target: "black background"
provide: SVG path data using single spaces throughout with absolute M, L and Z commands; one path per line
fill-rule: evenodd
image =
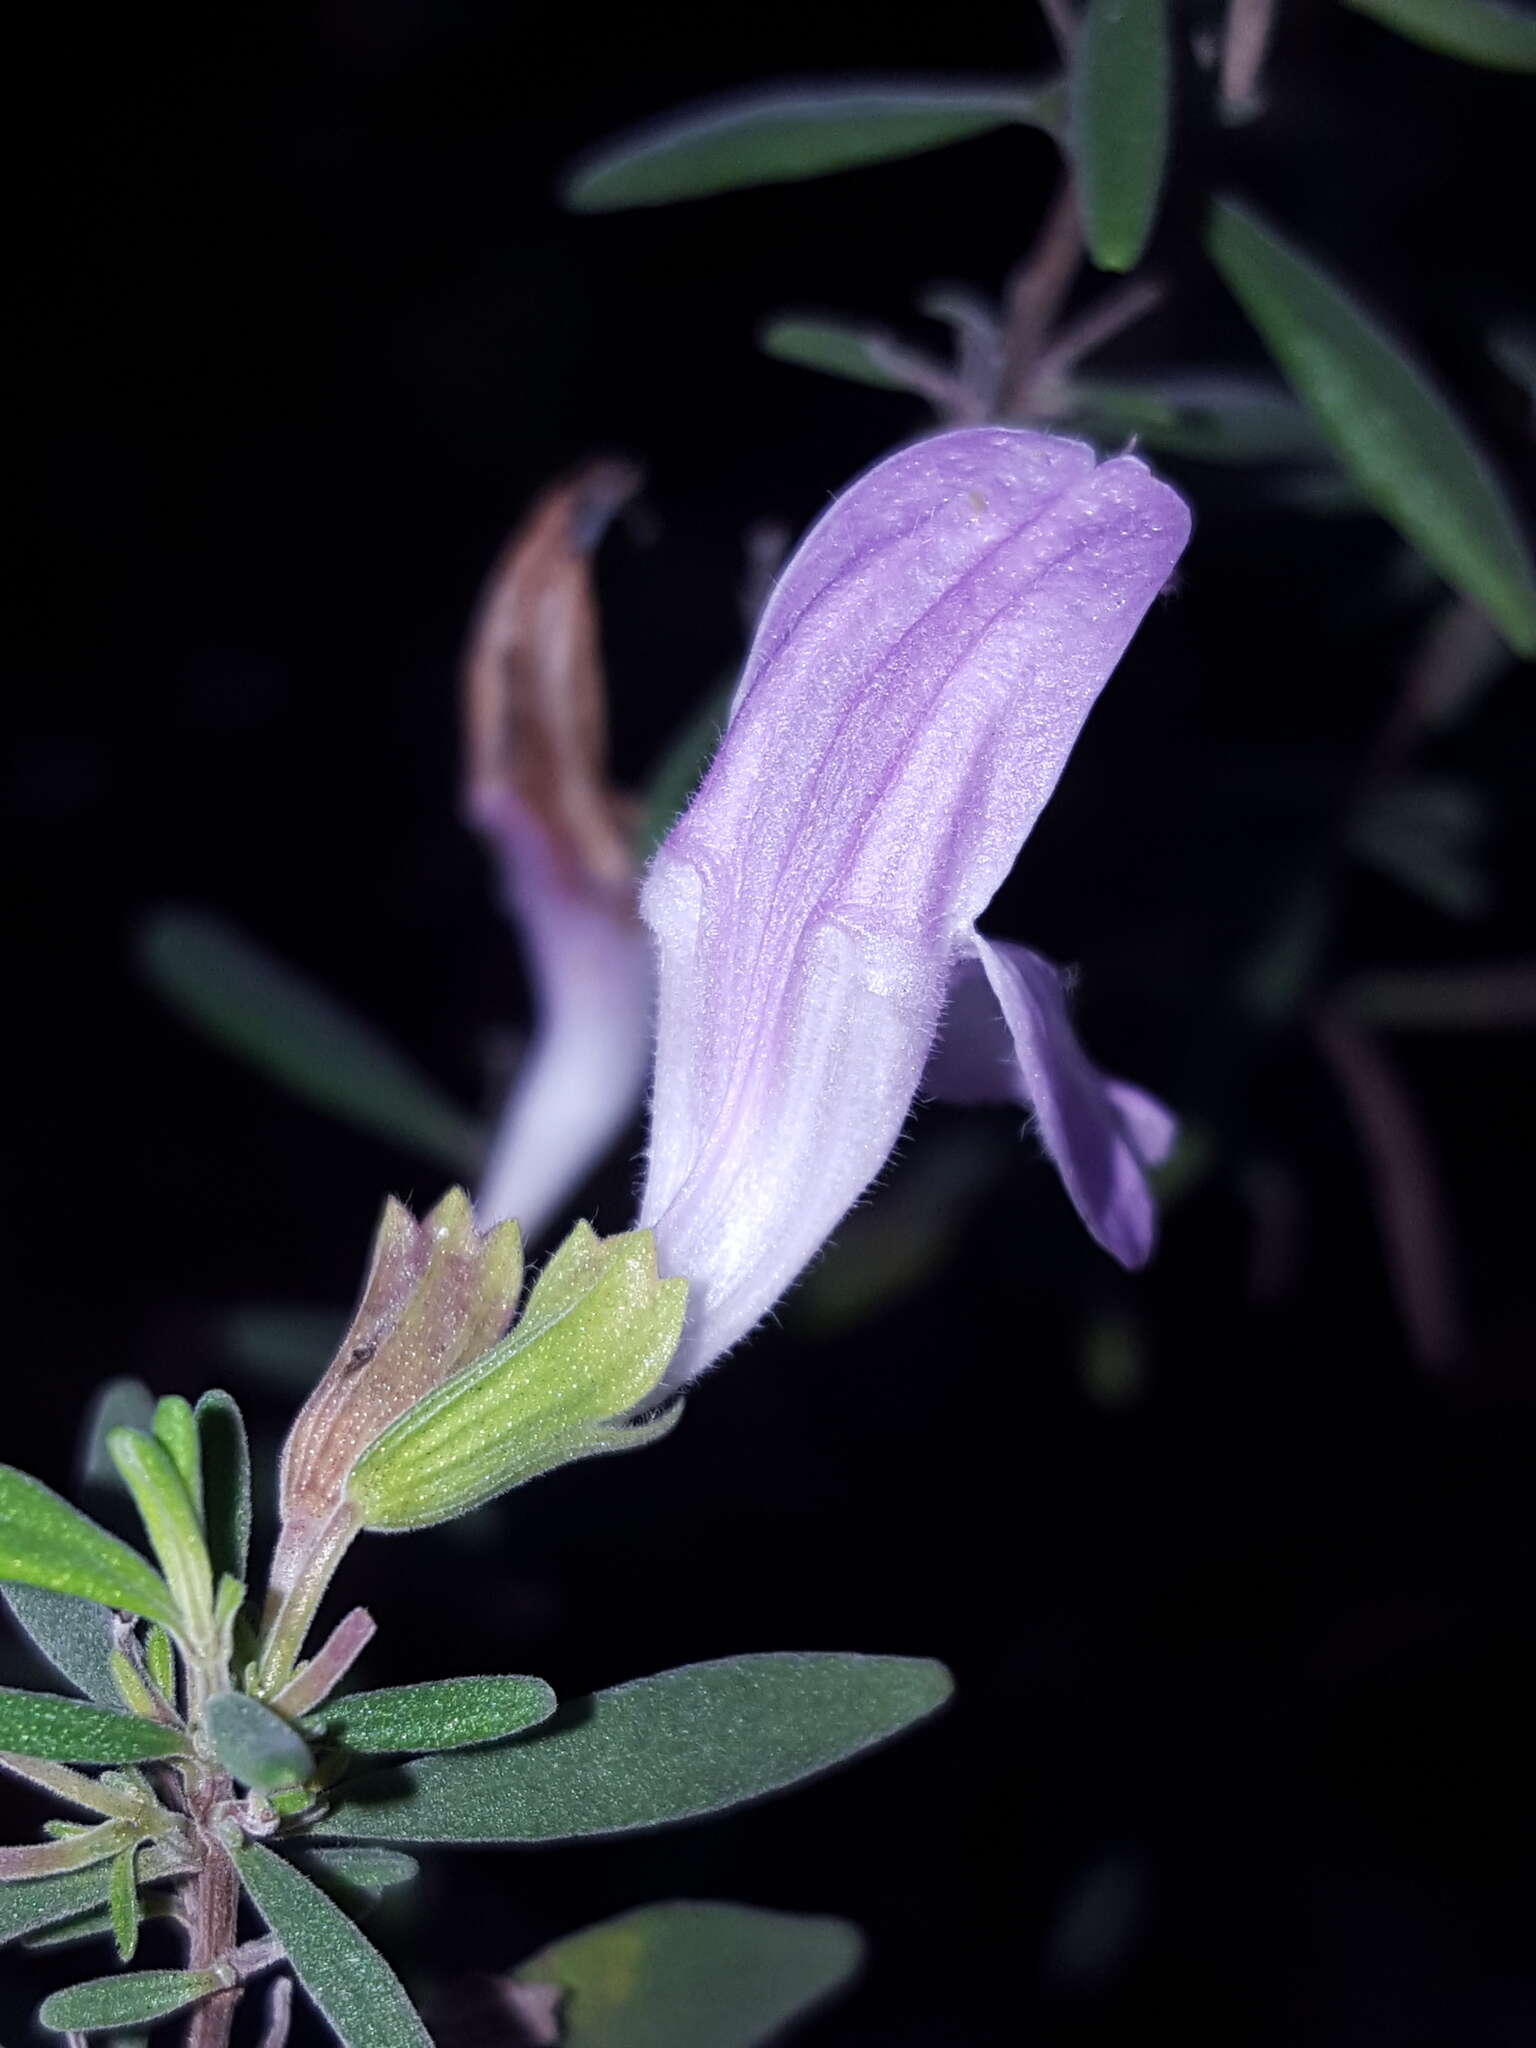
M 869 1975 L 806 2041 L 1132 2043 L 1514 2043 L 1535 2027 L 1530 1502 L 1533 1461 L 1527 1044 L 1516 1032 L 1403 1040 L 1399 1055 L 1450 1193 L 1469 1339 L 1455 1367 L 1426 1376 L 1394 1318 L 1355 1132 L 1298 1022 L 1259 1027 L 1233 993 L 1298 882 L 1322 858 L 1335 914 L 1323 980 L 1370 962 L 1512 957 L 1531 937 L 1512 882 L 1483 922 L 1458 926 L 1328 851 L 1426 601 L 1386 601 L 1396 544 L 1375 521 L 1282 518 L 1191 470 L 1198 540 L 1104 702 L 990 926 L 1083 964 L 1089 1042 L 1216 1134 L 1218 1170 L 1172 1214 L 1158 1264 L 1126 1287 L 1084 1238 L 1029 1144 L 1019 1146 L 935 1273 L 857 1327 L 826 1329 L 798 1302 L 705 1385 L 665 1446 L 542 1482 L 460 1533 L 360 1545 L 338 1587 L 378 1616 L 373 1681 L 503 1667 L 543 1672 L 563 1694 L 737 1649 L 827 1646 L 934 1653 L 956 1669 L 960 1702 L 942 1722 L 835 1781 L 697 1832 L 555 1852 L 434 1858 L 418 1918 L 384 1920 L 379 1937 L 420 1983 L 514 1962 L 544 1940 L 634 1903 L 681 1894 L 850 1914 L 871 1933 Z M 220 1358 L 215 1315 L 234 1301 L 347 1302 L 382 1193 L 433 1198 L 432 1172 L 303 1108 L 198 1041 L 145 991 L 131 964 L 137 921 L 163 899 L 214 905 L 373 1017 L 470 1104 L 526 1010 L 516 953 L 454 812 L 454 667 L 465 616 L 490 555 L 540 482 L 593 449 L 634 453 L 650 474 L 644 526 L 616 533 L 602 567 L 618 770 L 638 784 L 680 718 L 737 658 L 741 531 L 762 515 L 797 522 L 921 417 L 908 400 L 824 381 L 755 353 L 754 322 L 784 305 L 830 305 L 903 323 L 935 277 L 995 288 L 1037 224 L 1055 177 L 1050 146 L 1023 130 L 823 183 L 605 219 L 562 215 L 553 179 L 582 146 L 695 93 L 799 72 L 1042 69 L 1046 36 L 1012 8 L 901 22 L 824 9 L 747 11 L 688 31 L 655 16 L 341 0 L 301 10 L 55 19 L 28 54 L 13 407 L 24 436 L 4 796 L 13 967 L 5 1183 L 5 1456 L 66 1487 L 80 1407 L 103 1374 L 139 1373 L 161 1392 L 229 1382 L 275 1446 L 282 1397 Z M 1189 123 L 1157 259 L 1174 296 L 1121 361 L 1258 361 L 1194 241 L 1200 195 L 1214 176 L 1243 183 L 1392 311 L 1492 444 L 1519 449 L 1519 404 L 1479 351 L 1485 321 L 1530 286 L 1498 202 L 1522 158 L 1529 86 L 1442 62 L 1321 5 L 1287 21 L 1268 119 L 1235 137 Z M 1502 875 L 1528 857 L 1529 673 L 1512 669 L 1434 761 L 1487 792 Z M 1281 1167 L 1294 1226 L 1279 1298 L 1255 1299 L 1252 1163 Z M 1106 1306 L 1141 1328 L 1141 1377 L 1115 1402 L 1081 1368 L 1084 1325 Z M 0 2030 L 11 2041 L 59 1963 L 7 1956 Z M 606 1228 L 625 1222 L 639 1134 L 589 1193 Z M 954 1120 L 924 1112 L 889 1193 Z

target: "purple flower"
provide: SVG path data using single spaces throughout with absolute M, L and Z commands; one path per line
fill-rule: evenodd
M 1071 1034 L 1059 971 L 1022 947 L 986 941 L 974 927 L 1048 800 L 1092 704 L 1186 544 L 1190 516 L 1179 497 L 1130 456 L 1098 463 L 1088 446 L 1032 431 L 987 428 L 956 431 L 915 444 L 877 465 L 834 503 L 792 557 L 764 613 L 720 750 L 695 800 L 654 859 L 640 904 L 658 946 L 659 1010 L 650 1156 L 640 1218 L 655 1229 L 662 1269 L 690 1280 L 689 1322 L 671 1377 L 691 1379 L 749 1331 L 799 1273 L 886 1162 L 927 1072 L 931 1090 L 966 1100 L 1016 1099 L 1034 1109 L 1040 1134 L 1089 1230 L 1126 1265 L 1150 1254 L 1156 1218 L 1143 1170 L 1167 1153 L 1173 1119 L 1147 1095 L 1096 1070 Z
M 606 703 L 591 556 L 610 518 L 639 484 L 626 466 L 598 460 L 542 492 L 492 572 L 470 638 L 465 664 L 465 816 L 492 854 L 507 911 L 521 939 L 536 1003 L 536 1026 L 507 1098 L 475 1205 L 482 1228 L 515 1216 L 529 1237 L 540 1235 L 640 1105 L 649 1058 L 652 952 L 635 912 L 635 877 L 626 804 L 608 784 L 606 756 Z

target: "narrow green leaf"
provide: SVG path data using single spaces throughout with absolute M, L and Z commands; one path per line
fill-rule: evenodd
M 72 1918 L 101 1906 L 109 1895 L 110 1871 L 104 1863 L 86 1869 L 18 1882 L 0 1883 L 0 1946 L 31 1933 L 36 1929 Z
M 517 1984 L 555 1986 L 563 1995 L 560 2011 L 560 2048 L 759 2048 L 849 1984 L 862 1961 L 863 1939 L 848 1921 L 730 1904 L 681 1901 L 640 1908 L 551 1944 L 515 1971 Z
M 172 1632 L 204 1642 L 212 1634 L 212 1574 L 200 1521 L 174 1459 L 157 1438 L 129 1428 L 118 1428 L 109 1433 L 108 1449 L 129 1490 L 176 1603 L 177 1620 Z
M 770 357 L 869 386 L 887 389 L 905 389 L 904 381 L 882 357 L 882 348 L 890 346 L 889 338 L 879 329 L 833 318 L 786 314 L 771 319 L 758 330 L 758 345 Z
M 121 1482 L 107 1448 L 107 1439 L 112 1429 L 123 1426 L 152 1431 L 156 1402 L 149 1388 L 137 1378 L 118 1376 L 103 1382 L 92 1398 L 82 1423 L 79 1445 L 79 1486 L 85 1496 L 107 1491 L 115 1502 L 122 1499 Z
M 222 1353 L 230 1363 L 285 1391 L 307 1394 L 331 1360 L 348 1320 L 345 1310 L 253 1302 L 230 1310 L 220 1318 L 217 1334 Z
M 102 1907 L 108 1901 L 111 1877 L 109 1863 L 103 1862 L 60 1875 L 0 1884 L 0 1945 L 32 1934 L 38 1929 L 84 1916 Z M 185 1868 L 172 1851 L 153 1844 L 141 1855 L 138 1872 L 140 1885 L 151 1884 Z
M 175 1606 L 165 1582 L 139 1554 L 95 1524 L 39 1482 L 9 1466 L 0 1466 L 0 1579 L 79 1596 L 174 1626 Z
M 1491 613 L 1516 651 L 1536 654 L 1536 581 L 1518 524 L 1500 485 L 1452 409 L 1423 373 L 1338 285 L 1244 206 L 1223 199 L 1214 208 L 1206 243 L 1213 261 L 1301 398 L 1311 407 L 1345 465 L 1372 502 L 1452 585 Z
M 114 1646 L 111 1613 L 94 1601 L 29 1585 L 15 1584 L 5 1587 L 0 1596 L 15 1622 L 46 1660 L 81 1693 L 103 1705 L 118 1706 L 119 1699 L 112 1675 L 111 1659 Z
M 1312 461 L 1329 456 L 1329 446 L 1310 415 L 1283 386 L 1275 382 L 1220 372 L 1171 374 L 1132 381 L 1074 378 L 1062 396 L 1061 415 L 1071 428 L 1103 443 L 1134 438 L 1155 452 L 1225 465 Z
M 363 1777 L 334 1789 L 334 1811 L 313 1831 L 321 1839 L 398 1841 L 531 1842 L 624 1833 L 724 1811 L 828 1770 L 932 1714 L 949 1696 L 952 1682 L 942 1666 L 927 1660 L 830 1653 L 745 1656 L 683 1668 L 597 1694 L 560 1712 L 545 1728 L 493 1748 L 435 1757 Z
M 49 1997 L 37 2015 L 43 2026 L 59 2033 L 108 2031 L 168 2017 L 221 1988 L 221 1978 L 214 1972 L 162 1970 L 127 1973 L 88 1981 Z
M 303 1868 L 320 1884 L 332 1880 L 369 1891 L 380 1891 L 414 1880 L 420 1872 L 416 1859 L 397 1851 L 365 1845 L 361 1846 L 306 1849 L 299 1851 L 299 1860 Z
M 1478 66 L 1520 73 L 1536 73 L 1536 16 L 1528 6 L 1502 4 L 1502 0 L 1344 0 L 1346 4 L 1426 48 Z
M 695 714 L 677 731 L 647 782 L 642 803 L 641 819 L 636 838 L 636 857 L 640 865 L 646 865 L 690 801 L 709 766 L 727 724 L 736 682 L 734 678 L 709 693 Z
M 171 1637 L 164 1628 L 153 1624 L 148 1633 L 145 1646 L 145 1664 L 149 1676 L 165 1701 L 173 1706 L 176 1702 L 176 1675 L 175 1654 Z
M 265 1793 L 304 1783 L 314 1771 L 314 1758 L 302 1735 L 262 1702 L 244 1693 L 223 1693 L 207 1702 L 206 1727 L 219 1759 L 239 1782 Z
M 124 1966 L 132 1960 L 137 1947 L 140 1921 L 136 1874 L 136 1862 L 139 1844 L 131 1844 L 114 1859 L 110 1873 L 109 1918 L 119 1960 Z
M 905 83 L 882 82 L 790 85 L 691 106 L 623 135 L 580 163 L 564 183 L 564 198 L 575 210 L 596 211 L 655 205 L 737 189 L 803 180 L 924 152 L 1014 123 L 1049 129 L 1057 118 L 1059 101 L 1053 86 L 954 83 L 923 79 Z
M 1102 269 L 1124 273 L 1140 260 L 1152 232 L 1165 178 L 1171 120 L 1172 67 L 1165 0 L 1089 0 L 1078 34 L 1071 67 L 1069 141 L 1075 170 L 1084 237 L 1092 260 Z
M 483 1140 L 477 1125 L 381 1035 L 300 974 L 275 959 L 230 924 L 208 913 L 167 908 L 153 915 L 139 935 L 139 961 L 149 981 L 169 1003 L 218 1042 L 306 1100 L 359 1127 L 461 1174 L 478 1170 Z
M 259 1843 L 247 1842 L 232 1854 L 250 1899 L 274 1935 L 284 1943 L 292 1969 L 345 2048 L 430 2048 L 429 2038 L 393 1971 L 347 1916 L 324 1892 L 291 1864 Z
M 65 1697 L 0 1688 L 0 1750 L 64 1762 L 83 1763 L 123 1763 L 173 1755 L 185 1749 L 185 1738 L 168 1726 Z
M 509 1675 L 436 1681 L 343 1696 L 304 1718 L 303 1726 L 312 1736 L 365 1755 L 450 1750 L 502 1739 L 549 1718 L 557 1704 L 554 1692 L 540 1679 Z
M 90 1940 L 114 1937 L 114 1926 L 110 1908 L 102 1908 L 61 1921 L 38 1931 L 26 1938 L 23 1945 L 31 1952 L 67 1946 Z M 174 1917 L 174 1909 L 169 1898 L 156 1892 L 140 1890 L 136 1895 L 136 1905 L 140 1922 L 149 1919 Z M 108 1867 L 109 1879 L 116 1869 L 116 1863 Z M 122 2048 L 122 2043 L 114 2041 L 113 2048 Z
M 250 1455 L 243 1418 L 233 1397 L 219 1389 L 204 1393 L 194 1410 L 203 1471 L 205 1531 L 214 1577 L 225 1575 L 240 1581 L 246 1580 L 252 1512 Z
M 201 1517 L 203 1490 L 202 1465 L 197 1423 L 190 1403 L 181 1395 L 169 1395 L 157 1402 L 150 1432 L 172 1460 L 195 1512 Z

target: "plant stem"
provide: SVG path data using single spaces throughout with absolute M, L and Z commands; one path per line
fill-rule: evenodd
M 1274 22 L 1275 0 L 1229 0 L 1220 59 L 1220 96 L 1223 112 L 1229 120 L 1245 120 L 1258 111 L 1258 86 Z
M 187 1900 L 188 1942 L 188 1969 L 209 1970 L 227 1957 L 235 1946 L 239 1886 L 234 1866 L 222 1847 L 205 1828 L 202 1833 L 204 1856 L 202 1867 L 189 1889 Z M 234 2014 L 242 1992 L 238 1985 L 211 1995 L 196 2008 L 189 2021 L 185 2048 L 227 2048 Z M 205 1799 L 210 1810 L 222 1787 L 224 1798 L 233 1790 L 228 1779 L 209 1780 Z
M 356 1511 L 344 1501 L 319 1528 L 310 1523 L 285 1525 L 275 1553 L 255 1691 L 268 1700 L 290 1679 L 312 1621 L 344 1553 L 360 1530 Z

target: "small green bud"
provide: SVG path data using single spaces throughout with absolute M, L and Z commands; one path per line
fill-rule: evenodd
M 568 1461 L 651 1442 L 673 1425 L 677 1411 L 634 1424 L 625 1419 L 658 1390 L 682 1331 L 687 1281 L 657 1277 L 653 1234 L 640 1230 L 604 1240 L 580 1223 L 552 1257 L 531 1292 L 524 1314 L 508 1337 L 401 1417 L 361 1458 L 351 1476 L 347 1495 L 368 1530 L 421 1528 L 456 1517 L 521 1483 Z

